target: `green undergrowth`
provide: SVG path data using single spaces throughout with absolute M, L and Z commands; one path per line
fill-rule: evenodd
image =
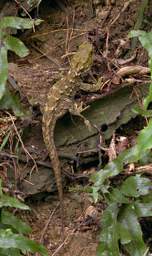
M 9 51 L 11 51 L 21 58 L 25 57 L 29 54 L 29 50 L 28 49 L 20 39 L 12 35 L 11 36 L 12 31 L 29 29 L 33 28 L 37 25 L 38 25 L 43 21 L 39 19 L 35 20 L 34 20 L 26 18 L 22 18 L 18 17 L 8 16 L 9 17 L 5 17 L 1 18 L 0 23 L 0 109 L 3 110 L 12 110 L 16 117 L 26 117 L 31 115 L 30 110 L 25 108 L 26 107 L 21 104 L 20 97 L 13 88 L 8 87 L 8 83 L 6 82 L 9 80 L 8 65 L 9 67 L 8 58 Z M 4 148 L 8 141 L 11 133 L 10 129 L 6 134 L 0 146 L 0 151 Z
M 23 18 L 10 16 L 8 17 L 3 17 L 0 21 L 0 109 L 12 109 L 12 110 L 16 116 L 25 116 L 26 114 L 20 102 L 19 96 L 15 94 L 10 91 L 6 85 L 6 84 L 8 77 L 8 52 L 11 51 L 15 53 L 17 55 L 22 58 L 27 56 L 29 54 L 29 50 L 28 49 L 20 39 L 11 35 L 11 30 L 17 30 L 30 29 L 37 25 L 38 25 L 43 21 L 38 19 L 36 20 L 29 19 L 27 18 Z
M 143 234 L 140 223 L 141 218 L 152 217 L 152 182 L 149 178 L 141 174 L 132 174 L 131 176 L 124 179 L 119 186 L 114 186 L 111 178 L 120 174 L 128 164 L 133 163 L 139 164 L 139 162 L 151 157 L 152 141 L 152 111 L 148 109 L 149 105 L 152 100 L 152 82 L 149 88 L 149 92 L 147 96 L 143 101 L 143 106 L 134 110 L 147 118 L 147 126 L 139 132 L 135 146 L 122 152 L 114 161 L 110 162 L 101 170 L 92 176 L 93 185 L 92 190 L 92 195 L 95 202 L 102 199 L 106 202 L 107 206 L 101 218 L 101 232 L 99 238 L 99 245 L 97 251 L 97 256 L 117 256 L 121 255 L 140 256 L 144 256 L 149 255 L 150 249 L 148 245 L 143 238 Z M 149 57 L 149 64 L 151 75 L 151 81 L 152 79 L 152 32 L 138 31 L 132 31 L 129 37 L 138 37 L 143 47 L 147 50 Z
M 3 256 L 16 256 L 27 255 L 28 252 L 33 253 L 38 253 L 42 256 L 48 256 L 47 250 L 46 250 L 44 246 L 34 241 L 29 239 L 27 236 L 31 232 L 31 228 L 25 223 L 18 218 L 12 213 L 12 209 L 15 208 L 22 210 L 31 210 L 28 206 L 21 202 L 19 200 L 4 193 L 3 194 L 1 181 L 0 179 L 0 255 Z

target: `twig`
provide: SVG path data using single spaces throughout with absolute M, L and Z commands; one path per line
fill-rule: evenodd
M 56 207 L 50 215 L 50 216 L 44 227 L 44 229 L 42 231 L 41 236 L 39 242 L 42 243 L 43 243 L 44 237 L 45 234 L 47 229 L 54 214 L 59 206 L 59 202 Z
M 19 133 L 12 117 L 10 113 L 8 112 L 6 112 L 9 116 L 11 119 L 11 121 L 13 125 L 15 131 L 17 135 L 22 147 L 24 151 L 32 160 L 34 164 L 34 165 L 31 171 L 35 168 L 38 172 L 38 170 L 37 165 L 35 160 L 26 148 L 23 142 Z
M 57 67 L 61 69 L 61 66 L 57 60 L 50 56 L 48 56 L 48 54 L 43 51 L 43 50 L 31 43 L 31 46 L 37 51 L 41 54 L 43 55 L 41 56 L 44 56 L 49 60 L 54 63 Z
M 68 16 L 66 16 L 67 32 L 66 34 L 65 47 L 65 53 L 66 55 L 69 51 L 69 23 Z
M 14 171 L 15 180 L 14 178 L 15 182 L 15 189 L 16 187 L 16 181 L 18 178 L 18 174 L 17 169 L 16 162 L 14 158 L 12 158 L 13 165 L 14 169 L 13 167 Z M 12 149 L 13 145 L 12 136 L 9 138 L 10 144 L 10 148 L 11 156 L 13 153 L 13 147 Z
M 71 31 L 69 37 L 69 41 L 71 41 L 71 39 L 73 36 L 74 29 L 75 17 L 75 11 L 74 11 L 72 19 L 72 26 Z
M 19 1 L 15 0 L 14 1 L 15 3 L 20 6 L 23 10 L 28 16 L 31 20 L 32 19 L 31 15 L 29 13 L 26 9 Z
M 135 1 L 133 0 L 128 0 L 130 1 L 125 2 L 123 7 L 121 11 L 119 13 L 114 19 L 114 20 L 111 21 L 110 26 L 114 25 L 114 24 L 119 18 L 122 13 L 125 12 L 126 8 L 127 9 L 131 2 Z
M 76 229 L 75 228 L 72 232 L 72 234 L 69 233 L 65 239 L 63 243 L 60 244 L 60 245 L 55 251 L 52 255 L 53 256 L 55 256 L 62 248 L 66 243 L 68 240 L 70 235 L 73 235 L 75 233 Z
M 146 173 L 152 175 L 152 164 L 147 164 L 149 165 L 146 165 L 138 167 L 135 168 L 135 172 L 140 173 Z
M 39 33 L 41 32 L 34 34 L 33 34 L 27 37 L 26 39 L 30 39 L 39 38 L 42 36 L 43 37 L 51 33 L 62 32 L 66 32 L 66 31 L 70 29 L 68 28 L 64 28 L 66 29 L 59 29 L 49 30 L 46 32 L 45 32 L 41 33 L 43 32 Z M 82 32 L 79 34 L 83 34 L 82 35 L 88 32 L 88 30 L 83 29 L 73 28 L 73 31 L 80 32 Z

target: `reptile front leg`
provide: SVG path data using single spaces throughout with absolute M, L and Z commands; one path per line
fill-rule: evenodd
M 92 128 L 92 126 L 89 120 L 87 119 L 81 114 L 87 107 L 83 108 L 83 104 L 82 102 L 79 104 L 75 103 L 71 104 L 71 106 L 69 110 L 69 112 L 73 115 L 80 117 L 84 123 L 87 128 L 87 129 L 91 130 Z
M 85 107 L 84 109 L 82 101 L 81 103 L 80 103 L 75 103 L 71 104 L 71 106 L 69 110 L 69 112 L 73 115 L 79 116 L 84 122 L 84 123 L 89 130 L 91 130 L 93 126 L 94 125 L 91 125 L 90 121 L 85 118 L 81 113 L 90 106 Z M 103 81 L 102 77 L 98 79 L 97 83 L 93 84 L 85 83 L 79 81 L 78 86 L 81 90 L 88 92 L 94 92 L 99 91 L 102 86 Z
M 80 82 L 79 87 L 81 90 L 88 92 L 95 92 L 99 91 L 103 84 L 103 79 L 104 78 L 100 77 L 97 82 L 98 83 L 92 83 L 94 84 Z

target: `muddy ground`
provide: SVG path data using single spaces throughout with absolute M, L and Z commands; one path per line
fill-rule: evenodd
M 34 130 L 31 134 L 28 130 L 28 140 L 25 140 L 25 146 L 31 152 L 40 160 L 45 162 L 47 152 L 44 145 L 41 132 L 41 115 L 48 91 L 51 85 L 61 77 L 69 68 L 70 57 L 76 50 L 79 44 L 85 40 L 92 41 L 94 48 L 94 62 L 91 71 L 91 76 L 82 77 L 89 82 L 102 76 L 105 84 L 99 94 L 106 94 L 115 88 L 121 87 L 121 81 L 115 75 L 124 60 L 131 58 L 129 65 L 139 64 L 143 66 L 147 66 L 147 55 L 138 42 L 133 46 L 128 36 L 129 31 L 133 29 L 138 17 L 138 7 L 142 1 L 129 1 L 119 0 L 110 5 L 98 3 L 93 5 L 91 1 L 76 1 L 54 1 L 54 4 L 49 4 L 43 0 L 38 11 L 38 15 L 45 21 L 34 31 L 28 31 L 21 33 L 20 37 L 30 49 L 30 55 L 24 59 L 18 59 L 14 55 L 10 55 L 10 62 L 14 63 L 10 69 L 10 73 L 18 83 L 23 100 L 29 103 L 33 111 L 34 119 L 33 124 Z M 71 179 L 66 185 L 64 198 L 65 216 L 65 239 L 63 244 L 61 238 L 61 223 L 57 193 L 52 194 L 46 193 L 44 188 L 43 195 L 40 193 L 32 197 L 28 196 L 27 201 L 30 205 L 32 210 L 31 213 L 25 213 L 22 217 L 29 222 L 33 230 L 31 237 L 43 243 L 49 249 L 49 255 L 76 256 L 95 256 L 98 242 L 98 236 L 100 228 L 100 218 L 103 206 L 101 203 L 95 206 L 86 192 L 82 191 L 83 185 L 87 184 L 87 181 L 71 182 Z M 88 166 L 83 169 L 79 170 L 79 173 L 86 174 L 95 172 L 97 168 L 97 162 L 95 161 L 94 165 Z M 92 97 L 98 97 L 97 93 L 93 95 L 81 93 L 77 96 L 86 103 Z M 150 11 L 147 11 L 146 18 L 141 25 L 144 29 L 150 21 Z M 16 179 L 19 179 L 25 166 L 23 164 L 16 172 Z M 37 15 L 37 10 L 33 10 L 32 15 Z M 121 136 L 123 133 L 123 129 L 121 129 Z M 50 159 L 47 159 L 48 164 Z

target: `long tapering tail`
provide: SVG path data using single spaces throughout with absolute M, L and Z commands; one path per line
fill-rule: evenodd
M 50 117 L 47 123 L 46 118 L 47 117 L 43 116 L 43 128 L 42 126 L 43 131 L 43 135 L 45 144 L 48 150 L 51 163 L 54 173 L 57 187 L 60 204 L 60 213 L 62 224 L 62 239 L 64 239 L 64 212 L 63 197 L 63 193 L 62 178 L 60 162 L 55 144 L 54 139 L 54 134 L 55 124 L 56 124 L 55 120 L 50 121 Z M 51 128 L 50 126 L 51 123 Z

